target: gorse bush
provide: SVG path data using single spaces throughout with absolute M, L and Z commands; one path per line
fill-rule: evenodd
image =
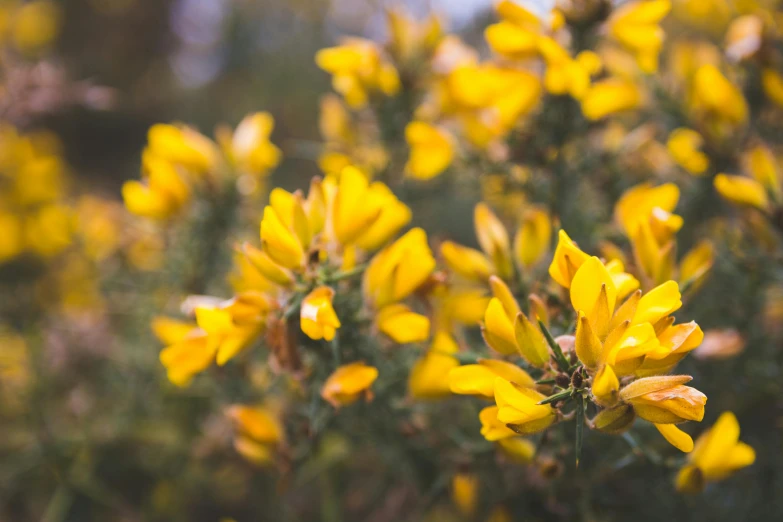
M 141 178 L 124 181 L 121 202 L 100 196 L 70 170 L 57 136 L 9 115 L 0 130 L 0 393 L 1 515 L 11 520 L 429 520 L 433 521 L 771 519 L 783 516 L 780 441 L 783 206 L 780 114 L 783 109 L 782 14 L 773 2 L 671 0 L 520 2 L 502 0 L 472 46 L 434 15 L 417 19 L 398 7 L 384 11 L 385 40 L 346 37 L 313 57 L 334 90 L 320 96 L 319 145 L 277 143 L 273 106 L 206 134 L 185 123 L 155 123 L 140 154 Z M 62 18 L 55 3 L 40 1 L 1 3 L 5 80 L 44 57 Z M 322 173 L 292 192 L 276 185 L 275 171 L 290 153 L 313 159 Z

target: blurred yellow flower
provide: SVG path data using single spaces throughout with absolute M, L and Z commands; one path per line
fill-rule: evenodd
M 409 158 L 405 166 L 406 173 L 414 178 L 424 180 L 430 179 L 440 174 L 451 164 L 454 154 L 454 149 L 449 135 L 443 130 L 433 125 L 423 122 L 415 121 L 408 124 L 405 130 L 405 135 L 410 151 Z
M 469 395 L 474 395 L 490 399 L 494 398 L 495 377 L 499 377 L 523 387 L 534 388 L 536 383 L 527 372 L 515 364 L 501 360 L 489 359 L 479 359 L 477 364 L 471 364 L 460 366 L 451 370 L 449 374 L 449 385 L 452 392 L 456 394 Z
M 376 319 L 379 330 L 397 343 L 404 344 L 424 341 L 429 337 L 430 329 L 430 321 L 426 316 L 413 312 L 407 305 L 396 303 L 398 304 L 389 304 L 378 311 Z
M 400 88 L 399 76 L 394 65 L 383 57 L 379 48 L 373 41 L 357 38 L 346 38 L 343 44 L 338 46 L 319 50 L 315 58 L 316 64 L 322 69 L 332 75 L 332 84 L 334 89 L 343 96 L 348 104 L 354 108 L 360 108 L 366 105 L 370 95 L 376 92 L 380 92 L 387 96 L 394 96 Z
M 354 362 L 340 367 L 328 377 L 321 391 L 321 396 L 336 408 L 354 403 L 363 395 L 368 402 L 373 396 L 370 388 L 378 376 L 378 369 L 361 362 Z
M 709 159 L 707 155 L 699 149 L 703 144 L 703 138 L 695 130 L 684 128 L 676 128 L 669 136 L 667 143 L 667 148 L 670 154 L 677 164 L 691 174 L 700 175 L 706 171 L 709 165 Z
M 671 9 L 671 0 L 641 0 L 628 2 L 613 12 L 608 24 L 611 36 L 628 50 L 633 53 L 641 70 L 646 73 L 655 73 L 658 68 L 658 56 L 662 47 L 665 34 L 660 24 Z
M 507 425 L 516 432 L 522 434 L 529 434 L 544 430 L 556 420 L 555 410 L 548 404 L 541 405 L 537 404 L 546 397 L 533 389 L 523 387 L 508 381 L 500 377 L 495 378 L 494 393 L 498 411 L 497 420 Z
M 581 100 L 582 111 L 585 117 L 590 120 L 598 120 L 616 113 L 635 109 L 642 103 L 642 96 L 638 86 L 631 82 L 617 78 L 611 78 L 594 83 L 589 89 Z
M 427 237 L 425 231 L 419 228 L 413 228 L 393 243 L 376 254 L 370 262 L 365 272 L 363 283 L 363 287 L 366 298 L 377 308 L 382 308 L 386 305 L 400 301 L 416 290 L 429 276 L 435 266 L 435 260 L 427 243 Z
M 770 209 L 770 202 L 767 191 L 761 183 L 753 179 L 744 176 L 730 175 L 722 173 L 714 177 L 714 186 L 720 195 L 731 202 L 741 205 L 753 207 L 765 212 Z
M 300 323 L 302 331 L 310 338 L 316 340 L 323 339 L 327 341 L 333 341 L 337 328 L 340 328 L 341 324 L 332 305 L 332 301 L 334 297 L 334 291 L 331 287 L 322 286 L 311 291 L 302 301 L 300 313 Z
M 731 412 L 724 412 L 718 419 L 715 424 L 698 438 L 693 451 L 688 457 L 688 463 L 680 471 L 676 480 L 676 485 L 678 490 L 685 493 L 697 493 L 702 491 L 708 482 L 723 480 L 738 470 L 753 464 L 755 460 L 755 450 L 747 444 L 739 441 L 740 428 L 735 415 Z
M 444 397 L 451 394 L 449 379 L 450 371 L 460 365 L 459 361 L 453 356 L 458 350 L 457 344 L 447 332 L 437 332 L 427 353 L 416 361 L 411 368 L 408 380 L 408 389 L 411 396 L 417 399 L 432 399 Z
M 236 405 L 229 408 L 227 412 L 235 425 L 237 432 L 234 442 L 234 446 L 238 453 L 251 462 L 260 465 L 271 464 L 274 448 L 282 441 L 284 433 L 282 424 L 273 411 L 268 408 Z
M 274 120 L 268 112 L 258 112 L 246 116 L 239 124 L 227 144 L 227 152 L 238 171 L 258 176 L 264 176 L 280 162 L 282 152 L 269 140 L 274 124 Z

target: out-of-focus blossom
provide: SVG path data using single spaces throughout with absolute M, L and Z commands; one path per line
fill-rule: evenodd
M 611 36 L 627 49 L 633 53 L 641 70 L 646 73 L 653 73 L 657 71 L 658 65 L 658 56 L 662 47 L 665 34 L 660 25 L 661 21 L 671 10 L 671 0 L 643 0 L 629 2 L 623 5 L 613 13 L 608 23 Z
M 406 140 L 411 150 L 410 155 L 405 167 L 406 172 L 413 178 L 425 180 L 430 179 L 440 174 L 451 164 L 454 153 L 451 137 L 443 130 L 428 123 L 415 121 L 408 124 L 405 131 Z
M 316 340 L 323 339 L 327 341 L 333 341 L 336 331 L 341 325 L 332 305 L 332 301 L 335 293 L 332 288 L 326 286 L 317 288 L 308 294 L 302 301 L 300 315 L 300 324 L 303 332 L 312 339 Z
M 400 82 L 397 70 L 382 54 L 379 48 L 373 41 L 357 38 L 347 38 L 342 45 L 319 50 L 315 58 L 316 64 L 322 69 L 332 75 L 332 84 L 334 89 L 343 96 L 348 104 L 354 108 L 360 108 L 366 105 L 371 94 L 380 92 L 387 96 L 394 96 L 400 88 Z
M 361 362 L 356 362 L 341 366 L 330 375 L 324 384 L 321 393 L 322 397 L 336 408 L 354 403 L 362 396 L 368 401 L 372 399 L 373 395 L 370 388 L 378 376 L 378 370 Z
M 229 408 L 227 413 L 234 423 L 236 428 L 237 434 L 234 440 L 234 446 L 238 453 L 251 462 L 258 465 L 267 465 L 272 462 L 275 448 L 284 438 L 284 429 L 277 416 L 270 408 L 236 405 Z
M 715 424 L 698 438 L 693 451 L 688 457 L 688 463 L 680 471 L 677 477 L 676 484 L 679 491 L 686 493 L 697 493 L 702 491 L 707 483 L 722 480 L 726 478 L 738 470 L 753 464 L 755 460 L 755 450 L 747 444 L 739 441 L 740 428 L 735 415 L 731 412 L 724 412 L 718 419 Z
M 667 148 L 673 159 L 684 169 L 691 174 L 700 175 L 706 171 L 709 165 L 709 159 L 705 153 L 699 150 L 703 143 L 703 139 L 695 130 L 684 128 L 677 128 L 669 136 L 667 143 Z

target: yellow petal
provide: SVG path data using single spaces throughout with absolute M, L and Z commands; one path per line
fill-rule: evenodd
M 595 398 L 603 404 L 608 405 L 612 405 L 617 402 L 617 395 L 620 384 L 616 375 L 610 365 L 604 365 L 595 375 L 591 391 Z
M 647 322 L 653 324 L 662 318 L 670 314 L 679 309 L 682 305 L 681 296 L 678 285 L 675 281 L 668 281 L 665 283 L 661 284 L 642 296 L 638 303 L 632 322 L 634 324 L 638 324 Z
M 531 365 L 538 367 L 542 367 L 549 361 L 549 351 L 548 344 L 542 333 L 537 326 L 534 326 L 525 315 L 520 312 L 517 315 L 514 324 L 514 332 L 518 351 Z
M 421 358 L 415 362 L 411 369 L 408 381 L 408 390 L 412 397 L 419 399 L 432 399 L 444 397 L 450 395 L 449 374 L 451 370 L 459 366 L 459 361 L 454 357 L 431 350 Z
M 581 266 L 590 256 L 579 249 L 577 245 L 573 242 L 564 230 L 559 230 L 558 242 L 552 262 L 549 268 L 549 274 L 557 283 L 566 288 L 570 288 L 572 280 L 577 271 Z
M 482 252 L 474 249 L 462 246 L 450 241 L 446 241 L 441 244 L 440 252 L 447 266 L 454 272 L 469 280 L 483 283 L 486 282 L 494 270 L 493 265 Z
M 676 375 L 674 376 L 668 376 L 648 377 L 639 379 L 625 386 L 620 392 L 620 398 L 625 401 L 629 401 L 637 397 L 653 392 L 662 390 L 686 383 L 693 379 L 686 375 Z
M 575 350 L 578 357 L 586 367 L 591 368 L 596 367 L 600 359 L 603 348 L 602 343 L 594 333 L 586 316 L 580 311 L 577 318 L 575 337 Z
M 516 340 L 514 326 L 510 318 L 506 313 L 500 300 L 496 298 L 491 298 L 484 315 L 484 326 L 483 331 L 484 337 L 488 344 L 495 350 L 504 355 L 509 355 L 517 352 Z
M 616 79 L 608 79 L 594 84 L 581 101 L 583 113 L 588 120 L 598 120 L 615 113 L 634 109 L 641 104 L 641 93 L 636 85 L 627 81 Z
M 396 342 L 400 344 L 404 344 L 424 341 L 429 338 L 430 328 L 430 321 L 426 316 L 413 312 L 410 308 L 402 304 L 393 304 L 385 307 L 379 311 L 376 319 L 379 330 Z
M 479 414 L 479 419 L 482 425 L 481 432 L 485 439 L 492 442 L 514 437 L 518 437 L 516 433 L 505 425 L 497 420 L 498 406 L 489 406 L 482 409 Z
M 410 149 L 410 155 L 405 167 L 406 173 L 417 179 L 425 180 L 433 178 L 443 172 L 451 163 L 454 153 L 451 137 L 442 129 L 424 122 L 414 121 L 407 125 L 405 131 L 406 140 Z
M 762 184 L 753 179 L 742 176 L 738 176 L 723 174 L 718 174 L 714 179 L 714 184 L 716 189 L 722 197 L 734 203 L 753 207 L 766 212 L 770 206 L 769 200 L 766 190 Z
M 592 257 L 583 263 L 574 276 L 571 283 L 570 294 L 571 302 L 575 310 L 584 312 L 591 321 L 592 326 L 598 325 L 601 319 L 599 297 L 605 294 L 608 307 L 608 316 L 603 319 L 608 327 L 608 320 L 613 314 L 617 296 L 617 291 L 613 279 L 604 265 L 597 257 Z M 598 302 L 599 307 L 595 308 Z
M 474 217 L 475 228 L 478 241 L 483 251 L 490 257 L 496 268 L 497 273 L 501 278 L 506 279 L 511 276 L 512 270 L 510 248 L 508 234 L 504 226 L 488 206 L 483 203 L 479 203 L 475 208 Z
M 529 268 L 540 260 L 549 247 L 551 236 L 551 224 L 549 214 L 544 210 L 536 208 L 532 208 L 527 210 L 523 216 L 522 222 L 514 240 L 514 250 L 517 260 L 521 267 Z
M 673 424 L 653 424 L 668 442 L 681 451 L 687 453 L 692 452 L 694 445 L 692 438 L 689 435 L 678 428 Z

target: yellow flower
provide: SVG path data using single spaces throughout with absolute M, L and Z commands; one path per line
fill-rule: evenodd
M 424 341 L 429 337 L 430 329 L 430 321 L 426 316 L 413 312 L 410 308 L 402 304 L 389 304 L 381 309 L 378 313 L 376 319 L 379 330 L 396 342 L 400 344 L 404 344 Z
M 411 219 L 410 209 L 399 201 L 385 184 L 378 182 L 370 184 L 365 177 L 356 167 L 345 167 L 341 173 L 328 212 L 333 236 L 344 246 L 356 244 L 368 251 L 381 247 Z
M 514 249 L 515 259 L 521 268 L 529 268 L 537 263 L 548 250 L 551 238 L 552 227 L 549 213 L 545 210 L 534 205 L 524 211 L 521 224 L 514 239 Z
M 423 180 L 431 179 L 444 171 L 452 162 L 454 150 L 450 136 L 443 130 L 433 125 L 415 120 L 407 125 L 405 131 L 405 137 L 410 150 L 410 155 L 405 167 L 406 173 L 412 177 Z
M 454 394 L 475 395 L 490 399 L 494 398 L 495 377 L 499 377 L 523 387 L 534 388 L 536 383 L 529 374 L 517 365 L 505 361 L 490 359 L 479 359 L 478 364 L 465 365 L 452 369 L 449 375 L 449 387 Z
M 300 202 L 298 202 L 293 213 L 289 214 L 290 218 L 289 224 L 286 223 L 285 216 L 281 216 L 273 205 L 265 207 L 260 228 L 260 235 L 263 248 L 267 255 L 277 263 L 288 269 L 298 269 L 304 266 L 306 259 L 305 248 L 309 247 L 309 240 L 306 219 Z M 308 240 L 305 244 L 302 239 Z
M 215 359 L 217 346 L 208 342 L 206 332 L 194 326 L 188 333 L 175 340 L 172 338 L 168 339 L 169 344 L 161 351 L 159 357 L 162 364 L 166 369 L 169 381 L 178 386 L 184 387 L 190 383 L 194 376 L 208 368 Z
M 145 156 L 152 156 L 166 161 L 174 165 L 183 167 L 195 173 L 205 173 L 213 170 L 217 166 L 219 155 L 218 147 L 213 141 L 189 127 L 183 127 L 167 124 L 155 124 L 148 130 L 148 144 L 145 150 Z
M 707 483 L 724 479 L 738 470 L 751 465 L 755 460 L 755 450 L 747 444 L 739 441 L 740 428 L 735 415 L 731 412 L 724 412 L 713 426 L 697 439 L 694 450 L 688 457 L 688 463 L 680 471 L 677 477 L 676 484 L 678 490 L 685 493 L 696 493 L 702 491 Z
M 29 55 L 38 53 L 59 35 L 61 20 L 61 11 L 56 2 L 45 0 L 35 0 L 30 2 L 26 2 L 16 8 L 11 15 L 10 36 L 14 46 L 21 52 Z
M 449 334 L 445 332 L 436 333 L 431 346 L 427 353 L 415 362 L 411 369 L 408 381 L 408 389 L 411 396 L 418 399 L 431 399 L 440 398 L 451 394 L 449 379 L 450 371 L 459 366 L 459 361 L 451 355 L 458 351 L 457 344 Z
M 284 432 L 283 427 L 276 415 L 269 408 L 261 407 L 253 407 L 241 405 L 236 405 L 228 409 L 228 415 L 233 421 L 238 432 L 234 442 L 235 449 L 244 457 L 255 464 L 263 465 L 270 463 L 274 447 L 282 441 Z
M 558 235 L 558 242 L 552 262 L 549 268 L 549 274 L 557 283 L 566 288 L 570 288 L 572 280 L 577 271 L 581 266 L 590 256 L 584 252 L 573 242 L 565 231 L 561 229 Z
M 767 191 L 761 183 L 753 179 L 743 176 L 729 175 L 721 173 L 714 177 L 714 182 L 715 188 L 721 196 L 730 201 L 737 204 L 753 207 L 765 212 L 770 210 L 770 202 Z
M 295 281 L 293 273 L 277 263 L 264 251 L 253 246 L 247 242 L 236 247 L 237 251 L 243 256 L 242 259 L 248 262 L 264 279 L 286 288 L 291 286 Z M 267 285 L 263 285 L 261 289 L 265 289 Z
M 774 103 L 780 107 L 783 107 L 783 76 L 773 69 L 767 68 L 762 69 L 762 86 L 767 97 Z
M 636 374 L 644 376 L 665 374 L 672 370 L 682 358 L 701 344 L 704 338 L 704 334 L 701 329 L 695 322 L 692 322 L 669 326 L 657 335 L 659 346 L 648 352 L 642 365 L 636 370 Z
M 390 37 L 389 45 L 392 53 L 399 61 L 406 62 L 432 50 L 443 36 L 441 20 L 434 14 L 420 21 L 409 15 L 403 8 L 392 8 L 387 10 L 387 20 Z
M 711 64 L 705 64 L 698 68 L 694 75 L 692 87 L 692 96 L 695 109 L 701 113 L 732 125 L 744 124 L 747 120 L 748 114 L 748 109 L 746 101 L 740 89 L 730 82 L 717 67 Z
M 549 359 L 548 345 L 542 333 L 520 310 L 509 289 L 500 279 L 493 276 L 489 279 L 495 296 L 489 302 L 485 312 L 482 333 L 487 344 L 492 348 L 502 354 L 507 355 L 518 353 L 529 362 L 535 366 L 542 367 Z
M 258 112 L 246 116 L 238 125 L 231 138 L 229 151 L 235 165 L 240 171 L 260 176 L 265 176 L 269 170 L 277 166 L 281 157 L 281 152 L 270 140 L 270 136 L 275 123 L 272 117 L 268 112 Z
M 159 220 L 169 219 L 181 210 L 181 208 L 190 200 L 190 189 L 175 168 L 170 162 L 146 154 L 143 158 L 144 169 L 147 177 L 146 184 L 133 180 L 123 183 L 122 193 L 126 206 L 130 212 L 141 216 Z
M 667 143 L 667 148 L 670 154 L 677 164 L 693 175 L 701 175 L 706 171 L 709 165 L 709 157 L 699 149 L 703 144 L 703 138 L 695 130 L 684 128 L 676 128 L 669 136 Z
M 302 331 L 309 337 L 314 340 L 325 339 L 323 340 L 330 341 L 334 338 L 336 331 L 341 325 L 332 305 L 332 301 L 335 293 L 333 289 L 324 285 L 315 289 L 308 294 L 302 301 L 300 315 L 300 323 Z
M 502 453 L 518 464 L 528 464 L 532 462 L 535 456 L 536 448 L 532 441 L 521 437 L 515 437 L 511 438 L 498 439 L 497 443 Z M 500 520 L 510 521 L 510 518 L 501 518 Z
M 400 87 L 398 73 L 392 64 L 383 58 L 378 47 L 375 43 L 368 40 L 357 38 L 347 38 L 342 45 L 334 47 L 322 49 L 316 54 L 315 61 L 320 68 L 332 75 L 332 84 L 334 89 L 342 95 L 350 106 L 356 108 L 363 107 L 367 102 L 370 94 L 374 92 L 381 92 L 389 97 L 397 93 Z
M 485 283 L 494 272 L 494 267 L 491 261 L 481 252 L 477 250 L 459 245 L 451 241 L 445 241 L 441 244 L 440 251 L 443 260 L 450 270 L 470 281 L 481 283 Z
M 484 32 L 485 39 L 493 51 L 505 57 L 516 59 L 530 57 L 538 51 L 537 44 L 538 35 L 534 27 L 526 27 L 504 20 L 497 23 L 489 25 Z
M 336 408 L 354 403 L 363 395 L 368 402 L 373 396 L 370 388 L 378 376 L 378 369 L 361 362 L 355 362 L 341 366 L 328 377 L 321 391 L 321 396 Z
M 594 59 L 598 57 L 593 54 L 579 54 L 576 59 L 572 59 L 568 52 L 554 39 L 546 36 L 537 39 L 538 50 L 546 63 L 546 72 L 544 78 L 544 84 L 548 92 L 557 95 L 570 94 L 575 100 L 582 100 L 590 89 L 590 76 L 598 71 L 600 67 L 600 59 L 597 63 Z
M 472 517 L 475 513 L 478 506 L 478 493 L 479 481 L 476 475 L 465 473 L 458 473 L 453 477 L 451 487 L 452 499 L 459 510 L 465 517 Z
M 25 247 L 23 233 L 23 224 L 17 215 L 0 211 L 0 263 L 14 258 L 22 253 Z
M 381 308 L 387 305 L 402 300 L 416 290 L 429 276 L 435 266 L 435 260 L 427 243 L 426 233 L 421 228 L 413 228 L 393 243 L 382 250 L 374 256 L 364 274 L 363 287 L 366 298 L 377 308 Z
M 644 419 L 657 424 L 676 424 L 687 420 L 702 421 L 704 414 L 704 406 L 707 399 L 704 394 L 693 388 L 682 385 L 693 379 L 689 376 L 681 375 L 677 376 L 646 377 L 638 379 L 621 389 L 619 395 L 621 400 L 632 405 L 637 415 Z
M 482 425 L 481 432 L 485 439 L 492 442 L 498 441 L 513 437 L 517 437 L 517 433 L 509 428 L 497 419 L 497 415 L 499 408 L 496 406 L 489 406 L 482 409 L 479 414 L 479 419 Z M 494 382 L 493 389 L 494 391 Z
M 494 393 L 498 411 L 497 420 L 507 425 L 516 432 L 522 434 L 529 434 L 544 430 L 556 420 L 555 410 L 548 404 L 542 405 L 537 404 L 546 397 L 531 388 L 526 388 L 510 382 L 500 377 L 495 378 Z
M 769 191 L 776 200 L 779 200 L 781 193 L 780 179 L 778 173 L 778 168 L 777 161 L 772 151 L 766 145 L 760 144 L 753 147 L 744 154 L 744 162 L 746 165 L 746 171 Z
M 483 203 L 476 204 L 474 212 L 474 224 L 479 244 L 484 252 L 486 253 L 494 264 L 496 273 L 503 279 L 507 279 L 513 274 L 513 268 L 511 259 L 510 244 L 508 234 L 504 226 L 488 206 Z
M 625 4 L 613 13 L 608 23 L 611 36 L 627 49 L 634 54 L 640 69 L 646 73 L 653 73 L 657 71 L 658 65 L 658 55 L 661 49 L 665 35 L 659 24 L 671 9 L 671 0 L 651 0 L 649 1 L 633 1 Z
M 679 284 L 684 288 L 690 288 L 694 289 L 701 285 L 703 281 L 712 267 L 714 262 L 715 249 L 713 244 L 708 240 L 702 240 L 687 253 L 680 262 L 679 267 Z
M 593 84 L 581 100 L 582 111 L 585 117 L 590 120 L 598 120 L 615 113 L 635 109 L 641 104 L 642 98 L 639 88 L 633 82 L 615 78 L 610 78 Z
M 217 365 L 222 366 L 258 338 L 263 331 L 266 315 L 271 308 L 263 294 L 247 292 L 221 304 L 219 308 L 196 308 L 195 312 L 197 324 L 206 334 L 209 347 L 215 351 Z

